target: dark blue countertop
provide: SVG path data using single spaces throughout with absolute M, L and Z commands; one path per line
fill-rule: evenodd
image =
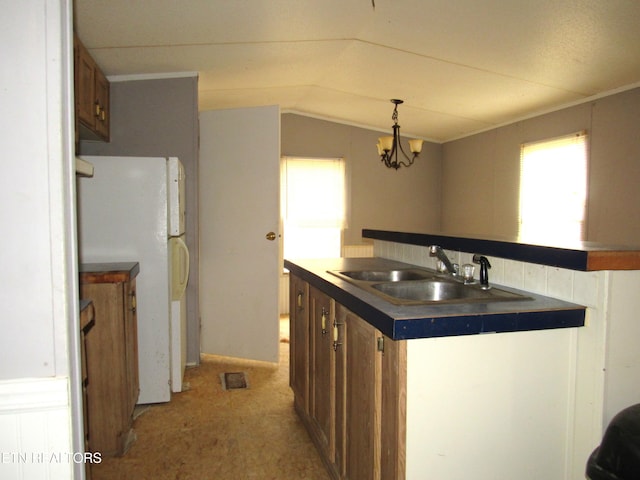
M 617 270 L 640 270 L 640 247 L 636 246 L 612 245 L 593 242 L 575 242 L 565 245 L 550 245 L 527 243 L 515 239 L 495 238 L 481 238 L 469 236 L 428 233 L 418 233 L 363 229 L 362 234 L 364 238 L 422 246 L 438 245 L 445 249 L 461 251 L 556 267 L 580 271 Z
M 291 272 L 328 295 L 392 339 L 397 340 L 464 335 L 526 331 L 585 326 L 585 307 L 556 299 L 501 286 L 499 288 L 529 296 L 527 300 L 506 301 L 485 303 L 423 305 L 395 305 L 328 272 L 334 270 L 354 270 L 411 268 L 415 266 L 400 262 L 379 258 L 337 258 L 333 259 L 285 260 L 285 267 Z

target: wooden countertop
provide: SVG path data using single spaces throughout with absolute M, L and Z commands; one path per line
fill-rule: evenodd
M 562 246 L 554 246 L 530 244 L 508 239 L 486 238 L 476 238 L 460 235 L 413 233 L 377 230 L 363 229 L 362 237 L 379 240 L 423 246 L 438 245 L 445 249 L 461 251 L 499 257 L 508 259 L 581 271 L 618 270 L 640 270 L 640 247 L 601 244 L 594 242 L 578 242 L 574 244 Z
M 138 275 L 140 268 L 138 262 L 109 262 L 107 263 L 84 263 L 79 265 L 79 275 L 81 284 L 92 283 L 119 283 L 128 281 Z

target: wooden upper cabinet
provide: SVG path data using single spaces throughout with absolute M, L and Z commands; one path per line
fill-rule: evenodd
M 74 41 L 74 73 L 75 95 L 76 129 L 76 139 L 96 139 L 109 141 L 110 137 L 110 85 L 104 74 L 76 35 Z
M 108 142 L 110 138 L 110 86 L 107 79 L 100 69 L 96 67 L 95 76 L 95 91 L 96 101 L 94 105 L 95 111 L 95 129 L 98 136 Z

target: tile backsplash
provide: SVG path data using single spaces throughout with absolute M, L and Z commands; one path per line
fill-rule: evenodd
M 598 307 L 600 290 L 606 272 L 602 271 L 592 272 L 584 272 L 506 259 L 492 256 L 487 256 L 492 267 L 489 271 L 489 283 L 511 287 L 576 303 L 590 307 Z M 437 258 L 430 256 L 428 247 L 378 240 L 374 240 L 374 255 L 380 257 L 404 262 L 428 268 L 436 269 Z M 464 252 L 445 250 L 446 254 L 453 263 L 463 264 L 472 263 L 472 258 L 475 252 Z M 478 278 L 478 266 L 474 277 Z

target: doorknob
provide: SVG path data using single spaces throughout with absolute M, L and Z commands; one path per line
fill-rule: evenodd
M 265 237 L 267 238 L 265 239 L 272 241 L 276 239 L 276 235 L 275 232 L 268 232 Z

